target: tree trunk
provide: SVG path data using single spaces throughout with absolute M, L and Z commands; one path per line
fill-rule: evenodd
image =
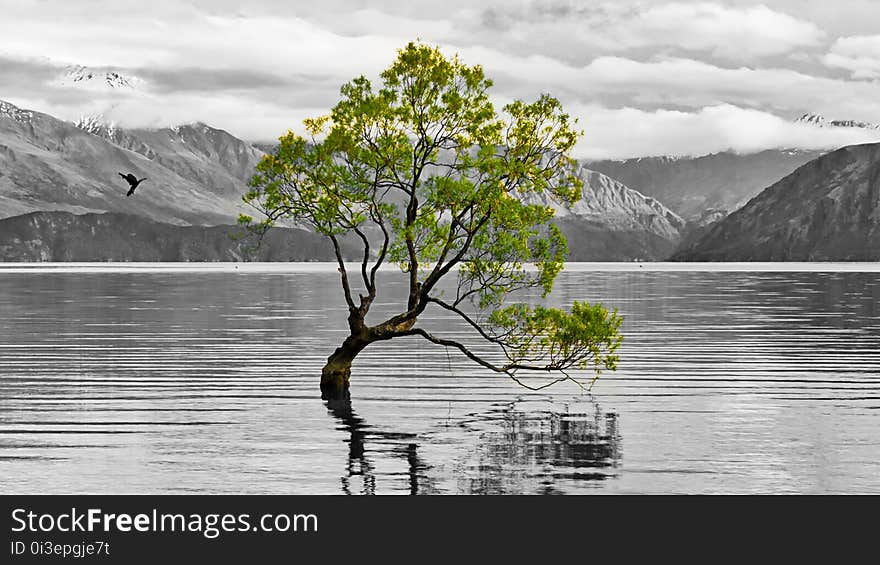
M 327 362 L 322 371 L 321 385 L 322 399 L 327 400 L 341 398 L 348 394 L 351 365 L 356 356 L 370 343 L 366 340 L 355 336 L 349 336 L 328 358 Z

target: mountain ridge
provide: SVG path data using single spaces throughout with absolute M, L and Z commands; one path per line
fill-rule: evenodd
M 97 213 L 75 214 L 64 211 L 34 212 L 0 220 L 0 261 L 15 262 L 73 261 L 78 262 L 136 262 L 163 261 L 167 262 L 212 261 L 236 262 L 251 261 L 335 261 L 332 247 L 326 239 L 306 230 L 294 228 L 273 228 L 260 240 L 239 226 L 230 225 L 208 226 L 183 226 L 157 222 L 141 216 L 116 213 Z M 340 243 L 345 257 L 352 260 L 359 258 L 359 250 L 346 239 Z
M 763 191 L 744 206 L 713 226 L 701 237 L 678 250 L 670 259 L 680 261 L 880 261 L 880 142 L 843 147 L 804 165 Z
M 554 209 L 555 215 L 553 221 L 562 231 L 569 243 L 569 261 L 613 261 L 658 260 L 665 258 L 679 243 L 686 222 L 676 214 L 654 198 L 646 196 L 603 174 L 582 166 L 576 171 L 584 184 L 582 198 L 570 206 L 564 206 L 550 200 L 544 195 L 532 195 L 526 202 L 547 205 Z
M 615 160 L 585 161 L 584 165 L 619 181 L 634 190 L 658 200 L 686 220 L 696 220 L 709 209 L 733 210 L 737 209 L 768 186 L 790 173 L 798 167 L 822 155 L 823 151 L 776 149 L 749 154 L 740 154 L 728 151 L 695 157 L 686 157 L 670 159 L 666 157 L 644 157 L 635 159 Z
M 247 180 L 219 162 L 213 163 L 211 150 L 181 152 L 166 162 L 159 162 L 150 152 L 148 143 L 138 144 L 132 141 L 129 149 L 108 139 L 109 132 L 99 135 L 43 113 L 21 109 L 8 102 L 0 102 L 0 218 L 36 211 L 63 210 L 78 212 L 109 212 L 132 213 L 164 222 L 201 225 L 234 223 L 239 213 L 248 211 L 241 199 Z M 137 193 L 137 198 L 125 198 L 127 187 L 118 177 L 117 172 L 129 172 L 148 179 Z M 242 141 L 240 154 L 255 162 L 261 154 Z M 128 135 L 124 129 L 113 135 Z
M 847 128 L 870 129 L 880 129 L 880 124 L 876 124 L 867 122 L 862 122 L 850 119 L 846 120 L 829 120 L 820 114 L 807 113 L 794 121 L 797 123 L 803 123 L 822 128 L 832 127 Z

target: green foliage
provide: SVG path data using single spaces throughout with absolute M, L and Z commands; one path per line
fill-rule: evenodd
M 598 307 L 575 304 L 571 313 L 547 308 L 504 307 L 505 299 L 515 291 L 537 287 L 547 296 L 568 252 L 565 239 L 552 223 L 553 203 L 571 203 L 581 198 L 583 186 L 570 153 L 581 134 L 557 99 L 545 94 L 530 104 L 516 100 L 497 112 L 488 94 L 492 84 L 479 65 L 469 66 L 431 46 L 410 42 L 381 75 L 381 86 L 376 87 L 363 75 L 341 87 L 341 98 L 328 115 L 305 121 L 306 137 L 292 132 L 281 137 L 277 150 L 260 161 L 244 200 L 267 216 L 259 227 L 267 228 L 280 219 L 293 220 L 329 237 L 336 246 L 346 300 L 353 315 L 363 320 L 376 293 L 375 270 L 386 260 L 397 264 L 410 278 L 409 300 L 401 314 L 372 328 L 364 326 L 365 338 L 406 333 L 429 303 L 440 303 L 436 285 L 451 272 L 458 280 L 455 299 L 443 306 L 470 320 L 463 308 L 469 305 L 489 314 L 489 320 L 520 340 L 501 344 L 530 358 L 566 360 L 553 368 L 583 367 L 587 355 L 597 367 L 614 368 L 619 318 Z M 367 294 L 355 305 L 338 243 L 340 235 L 359 237 L 365 245 L 361 273 Z
M 569 367 L 592 369 L 597 373 L 603 370 L 615 370 L 619 359 L 617 352 L 623 339 L 618 330 L 623 321 L 616 311 L 610 312 L 600 304 L 592 305 L 575 301 L 570 312 L 538 306 L 532 309 L 521 303 L 493 311 L 488 318 L 495 331 L 503 333 L 505 345 L 510 352 L 512 362 L 517 363 L 526 359 L 533 363 L 538 359 L 552 369 L 565 369 Z

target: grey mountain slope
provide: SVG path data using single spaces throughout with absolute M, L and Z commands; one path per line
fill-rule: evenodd
M 333 248 L 325 238 L 301 229 L 278 228 L 269 231 L 259 246 L 256 236 L 247 234 L 239 226 L 180 226 L 156 222 L 139 216 L 114 213 L 74 215 L 68 212 L 35 212 L 0 220 L 0 261 L 32 262 L 47 261 L 101 262 L 108 261 L 295 261 L 334 260 Z M 357 250 L 347 241 L 342 241 L 343 252 L 348 259 L 358 259 Z
M 244 180 L 234 180 L 242 189 L 236 190 L 232 182 L 243 168 L 230 160 L 228 170 L 207 160 L 201 162 L 184 154 L 168 155 L 164 164 L 157 159 L 119 145 L 48 115 L 19 109 L 8 103 L 0 102 L 0 218 L 36 211 L 57 210 L 74 212 L 105 211 L 130 213 L 161 221 L 179 224 L 232 224 L 240 211 L 247 211 L 240 198 L 244 188 Z M 120 171 L 148 178 L 131 198 L 126 197 L 127 186 L 118 175 Z M 250 160 L 253 156 L 246 154 L 242 160 Z
M 685 227 L 682 231 L 682 236 L 677 249 L 683 249 L 692 245 L 712 229 L 715 225 L 721 221 L 728 215 L 726 211 L 721 210 L 707 209 L 699 218 L 688 221 Z
M 692 158 L 649 157 L 619 161 L 588 161 L 587 166 L 620 181 L 632 189 L 655 198 L 686 219 L 695 221 L 705 210 L 716 209 L 732 211 L 740 207 L 766 187 L 823 153 L 816 151 L 769 150 L 753 154 L 739 154 L 727 152 Z
M 655 199 L 646 196 L 603 174 L 581 167 L 578 173 L 584 183 L 583 198 L 569 207 L 560 206 L 537 195 L 527 201 L 551 205 L 556 211 L 555 222 L 567 237 L 569 244 L 569 260 L 580 261 L 658 260 L 666 257 L 678 244 L 685 222 L 677 215 Z
M 846 147 L 823 156 L 799 168 L 795 172 L 769 187 L 743 207 L 715 225 L 702 237 L 679 250 L 672 259 L 687 261 L 880 261 L 880 144 L 866 144 Z
M 240 197 L 257 164 L 264 153 L 258 149 L 223 130 L 213 128 L 201 122 L 171 128 L 151 129 L 127 129 L 100 127 L 91 128 L 93 132 L 107 139 L 116 145 L 140 154 L 185 178 L 194 182 L 219 195 Z

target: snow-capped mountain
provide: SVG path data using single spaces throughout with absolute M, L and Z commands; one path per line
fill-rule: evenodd
M 174 148 L 148 138 L 138 141 L 122 129 L 113 137 L 88 131 L 88 127 L 109 133 L 97 117 L 82 120 L 81 127 L 39 112 L 20 109 L 9 103 L 0 103 L 0 218 L 38 211 L 101 212 L 125 212 L 168 223 L 200 225 L 233 224 L 239 213 L 249 211 L 241 201 L 252 166 L 260 155 L 242 140 L 241 160 L 248 160 L 248 164 L 240 164 L 232 143 L 225 143 L 218 133 L 205 136 L 218 141 L 216 146 L 196 144 L 193 139 Z M 126 198 L 126 183 L 119 178 L 119 172 L 128 172 L 149 179 L 136 198 Z M 165 135 L 161 132 L 144 132 L 160 139 Z M 142 144 L 154 147 L 153 154 L 143 148 Z
M 124 75 L 115 71 L 94 69 L 80 65 L 74 65 L 66 68 L 56 79 L 55 83 L 59 86 L 69 86 L 82 87 L 90 89 L 129 90 L 135 89 L 142 84 L 143 80 L 138 77 Z
M 148 103 L 151 95 L 144 80 L 134 75 L 126 75 L 108 68 L 92 68 L 80 65 L 67 66 L 50 84 L 55 87 L 68 93 L 72 91 L 87 92 L 88 96 L 78 95 L 75 99 L 77 103 L 64 106 L 60 117 L 71 122 L 78 128 L 86 132 L 101 136 L 115 143 L 119 140 L 118 122 L 124 122 L 130 118 L 133 101 L 137 101 L 134 105 Z
M 10 103 L 0 100 L 0 117 L 9 119 L 9 120 L 23 124 L 29 123 L 33 117 L 33 112 L 21 109 Z
M 796 120 L 797 123 L 801 123 L 813 125 L 819 127 L 838 127 L 849 128 L 872 129 L 880 129 L 880 124 L 877 124 L 852 120 L 828 120 L 823 116 L 819 114 L 807 113 Z
M 214 193 L 240 197 L 257 164 L 264 153 L 251 145 L 222 130 L 214 128 L 200 122 L 159 129 L 123 128 L 97 114 L 82 117 L 75 125 L 81 129 L 106 140 L 117 146 L 139 154 Z
M 92 134 L 101 136 L 115 142 L 119 136 L 119 131 L 114 121 L 107 121 L 101 113 L 94 113 L 92 114 L 85 114 L 73 123 L 78 128 Z

